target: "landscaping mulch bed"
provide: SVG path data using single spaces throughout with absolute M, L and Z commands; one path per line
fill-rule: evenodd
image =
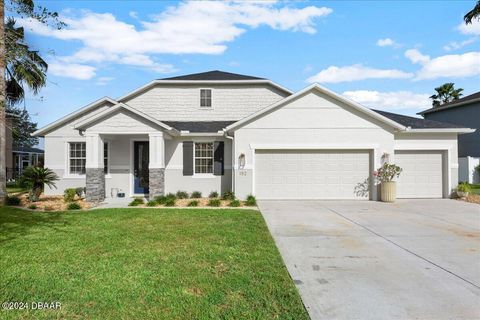
M 456 198 L 459 200 L 468 202 L 473 203 L 480 204 L 480 196 L 479 194 L 475 194 L 471 193 L 466 197 L 462 198 Z
M 23 193 L 21 194 L 15 194 L 21 199 L 21 203 L 20 207 L 26 208 L 34 210 L 47 211 L 62 211 L 66 210 L 69 203 L 65 202 L 63 196 L 54 196 L 40 195 L 39 201 L 31 202 L 28 201 L 28 193 Z M 74 202 L 78 203 L 82 209 L 88 209 L 92 207 L 92 205 L 83 199 L 79 199 L 77 198 Z M 31 207 L 32 205 L 36 206 L 36 210 Z

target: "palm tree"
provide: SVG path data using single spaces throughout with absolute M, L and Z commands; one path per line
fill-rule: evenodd
M 478 0 L 476 4 L 472 10 L 467 13 L 464 17 L 464 20 L 466 24 L 471 24 L 473 19 L 480 19 L 480 0 Z
M 446 83 L 434 89 L 437 93 L 429 97 L 432 99 L 432 105 L 435 107 L 441 106 L 443 104 L 459 99 L 462 94 L 463 89 L 462 88 L 456 89 L 454 87 L 454 83 Z
M 39 198 L 44 189 L 44 185 L 46 185 L 50 188 L 56 188 L 55 181 L 59 180 L 58 176 L 51 169 L 39 167 L 32 166 L 28 167 L 24 170 L 20 179 L 21 184 L 28 186 L 29 190 L 29 201 L 38 201 Z
M 30 50 L 29 46 L 25 43 L 23 27 L 15 27 L 15 20 L 10 17 L 5 25 L 6 66 L 6 97 L 8 105 L 13 105 L 22 101 L 25 93 L 23 87 L 24 84 L 36 94 L 46 83 L 46 73 L 48 66 L 46 62 L 42 59 L 37 51 Z

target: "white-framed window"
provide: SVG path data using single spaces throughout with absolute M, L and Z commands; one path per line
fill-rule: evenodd
M 194 145 L 194 174 L 213 174 L 214 154 L 214 142 L 196 142 Z
M 69 142 L 69 174 L 85 174 L 86 156 L 86 142 Z
M 107 174 L 109 173 L 109 158 L 108 160 L 109 154 L 109 150 L 108 148 L 109 146 L 108 142 L 104 142 L 104 173 Z
M 210 89 L 200 89 L 200 107 L 211 108 L 212 106 L 212 90 Z

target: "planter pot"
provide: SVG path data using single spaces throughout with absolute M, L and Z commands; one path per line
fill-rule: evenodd
M 382 182 L 381 185 L 381 201 L 386 202 L 395 202 L 396 198 L 396 183 L 395 181 L 391 181 L 389 182 Z
M 460 198 L 464 198 L 468 196 L 469 194 L 469 192 L 456 191 L 457 196 Z

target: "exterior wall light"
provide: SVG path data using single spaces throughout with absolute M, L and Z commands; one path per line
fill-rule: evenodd
M 239 156 L 238 161 L 239 165 L 239 169 L 244 169 L 245 165 L 245 154 L 243 153 L 242 152 Z

